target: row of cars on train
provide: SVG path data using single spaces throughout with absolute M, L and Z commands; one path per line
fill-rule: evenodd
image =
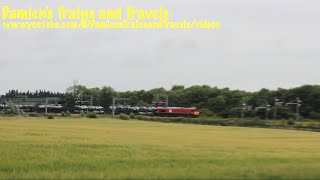
M 98 114 L 102 114 L 106 113 L 111 114 L 114 110 L 114 114 L 133 114 L 137 115 L 158 116 L 182 116 L 195 117 L 199 116 L 200 112 L 199 108 L 193 107 L 188 108 L 182 107 L 150 107 L 123 105 L 111 106 L 106 109 L 101 106 L 76 105 L 72 108 L 68 109 L 63 106 L 64 105 L 58 104 L 50 104 L 46 105 L 15 105 L 26 113 L 43 113 L 47 110 L 48 113 L 62 113 L 68 111 L 72 113 L 81 113 L 94 112 Z M 4 104 L 0 104 L 0 110 L 9 108 Z
M 52 113 L 62 113 L 68 111 L 72 113 L 78 113 L 85 112 L 83 113 L 91 112 L 95 112 L 99 114 L 102 114 L 106 112 L 102 106 L 97 106 L 77 105 L 73 107 L 75 108 L 69 108 L 71 109 L 66 108 L 60 104 L 48 104 L 47 106 L 45 105 L 29 105 L 23 104 L 25 105 L 17 104 L 16 107 L 22 110 L 27 113 L 44 113 L 47 109 L 47 112 Z M 0 105 L 0 110 L 6 109 L 10 109 L 7 105 L 3 104 Z
M 191 107 L 187 108 L 183 107 L 147 107 L 127 106 L 116 106 L 114 107 L 110 106 L 109 109 L 112 112 L 113 107 L 114 109 L 115 114 L 121 114 L 119 113 L 130 114 L 132 113 L 138 115 L 159 116 L 179 116 L 196 117 L 200 115 L 200 111 L 199 108 L 195 107 Z

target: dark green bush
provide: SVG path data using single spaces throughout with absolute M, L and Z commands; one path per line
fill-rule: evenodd
M 49 119 L 54 119 L 54 116 L 52 115 L 50 115 L 46 118 Z
M 120 114 L 119 117 L 120 119 L 125 120 L 129 120 L 131 118 L 126 114 Z
M 290 120 L 286 123 L 291 126 L 295 124 L 295 121 L 294 120 Z
M 148 117 L 139 115 L 140 116 L 136 116 L 136 119 L 141 120 L 148 120 Z
M 228 120 L 227 125 L 235 125 L 239 126 L 252 127 L 256 126 L 261 127 L 269 126 L 272 125 L 269 121 L 254 119 L 252 119 L 247 120 Z
M 88 113 L 87 113 L 86 117 L 89 118 L 98 118 L 97 114 L 94 112 L 90 112 Z
M 72 116 L 71 115 L 71 114 L 68 110 L 65 115 L 68 117 Z
M 61 113 L 61 116 L 64 117 L 70 117 L 71 115 L 71 114 L 68 110 L 66 113 L 64 112 Z
M 136 118 L 135 114 L 130 114 L 130 119 L 135 119 Z
M 201 116 L 208 117 L 214 117 L 215 115 L 212 111 L 207 108 L 202 108 L 201 111 Z

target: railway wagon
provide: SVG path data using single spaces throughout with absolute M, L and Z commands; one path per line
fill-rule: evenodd
M 196 117 L 200 115 L 200 111 L 199 108 L 195 107 L 186 108 L 182 107 L 157 107 L 155 110 L 155 115 L 160 116 L 183 116 L 192 117 Z

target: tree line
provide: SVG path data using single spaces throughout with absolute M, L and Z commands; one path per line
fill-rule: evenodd
M 288 89 L 284 89 L 280 88 L 276 90 L 261 89 L 255 92 L 250 92 L 239 90 L 233 90 L 226 88 L 211 87 L 206 85 L 186 87 L 179 85 L 174 85 L 171 89 L 167 90 L 163 88 L 157 88 L 149 90 L 130 91 L 118 92 L 111 87 L 93 88 L 88 88 L 81 85 L 69 87 L 66 93 L 58 93 L 46 91 L 26 92 L 19 92 L 15 90 L 11 90 L 4 96 L 9 97 L 14 97 L 17 95 L 25 95 L 29 97 L 63 97 L 63 104 L 68 107 L 74 106 L 76 101 L 80 99 L 84 100 L 88 100 L 92 98 L 93 103 L 107 108 L 112 104 L 112 97 L 121 97 L 129 99 L 128 104 L 136 106 L 152 106 L 155 100 L 155 94 L 164 94 L 168 96 L 169 106 L 176 107 L 199 107 L 204 116 L 213 116 L 225 118 L 234 118 L 243 116 L 247 117 L 272 118 L 277 111 L 277 118 L 285 119 L 294 118 L 296 115 L 296 105 L 286 104 L 299 98 L 300 102 L 299 113 L 301 118 L 320 119 L 320 85 L 306 85 L 299 87 Z M 258 107 L 267 107 L 265 108 L 256 108 Z M 277 102 L 282 102 L 277 104 Z
M 13 98 L 19 97 L 21 98 L 26 97 L 33 98 L 37 98 L 54 97 L 63 97 L 64 95 L 64 93 L 57 92 L 53 92 L 44 90 L 36 90 L 35 92 L 25 91 L 27 92 L 22 92 L 18 90 L 10 90 L 2 97 Z

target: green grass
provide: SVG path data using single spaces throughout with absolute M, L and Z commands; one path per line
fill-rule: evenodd
M 107 179 L 236 179 L 320 179 L 320 133 L 300 131 L 253 128 L 208 126 L 186 124 L 173 124 L 138 121 L 126 121 L 106 119 L 82 119 L 71 118 L 50 120 L 42 118 L 0 118 L 0 179 Z

